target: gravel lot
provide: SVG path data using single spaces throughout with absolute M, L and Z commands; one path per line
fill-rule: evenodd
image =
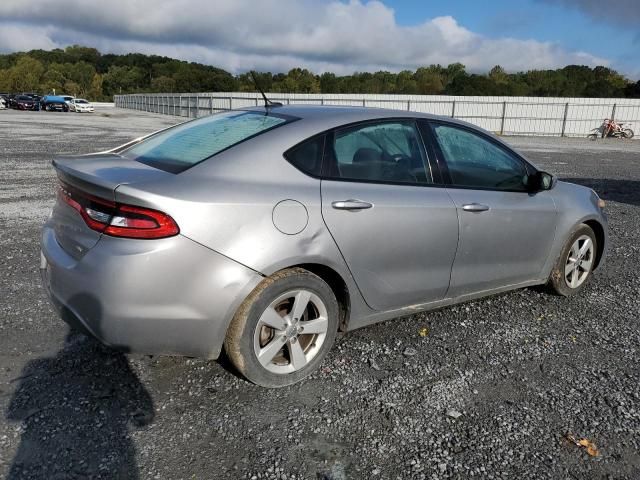
M 93 115 L 0 111 L 0 432 L 0 477 L 61 479 L 74 478 L 229 479 L 244 478 L 313 479 L 496 478 L 640 478 L 640 317 L 640 141 L 534 138 L 511 138 L 511 142 L 543 168 L 594 188 L 607 200 L 612 240 L 607 264 L 581 296 L 569 299 L 552 296 L 539 289 L 527 289 L 431 313 L 415 315 L 356 331 L 341 338 L 319 372 L 300 384 L 275 391 L 256 387 L 230 373 L 225 363 L 181 358 L 124 355 L 110 352 L 81 334 L 71 334 L 50 308 L 39 283 L 39 228 L 52 203 L 55 181 L 50 161 L 54 153 L 85 153 L 109 147 L 175 122 L 175 118 L 107 108 Z M 586 449 L 567 440 L 567 435 L 594 442 L 600 455 L 591 458 Z

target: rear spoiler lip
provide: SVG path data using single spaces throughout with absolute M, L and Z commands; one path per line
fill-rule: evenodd
M 115 190 L 121 183 L 110 182 L 97 176 L 88 174 L 79 170 L 73 169 L 66 162 L 73 162 L 77 157 L 68 156 L 66 157 L 58 157 L 53 159 L 52 164 L 60 180 L 93 195 L 110 200 L 115 200 Z M 115 154 L 114 157 L 120 157 Z

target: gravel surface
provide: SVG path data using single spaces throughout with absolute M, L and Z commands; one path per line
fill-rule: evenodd
M 612 242 L 606 268 L 598 273 L 582 295 L 569 299 L 553 296 L 535 287 L 426 314 L 411 316 L 352 332 L 340 338 L 319 372 L 300 384 L 277 390 L 260 389 L 232 374 L 227 363 L 180 358 L 115 354 L 80 334 L 71 334 L 51 310 L 39 283 L 39 228 L 53 201 L 55 178 L 49 162 L 54 153 L 83 153 L 108 148 L 181 119 L 108 108 L 93 115 L 0 111 L 0 433 L 0 478 L 286 479 L 525 478 L 640 478 L 640 360 L 638 319 L 640 312 L 640 142 L 629 141 L 514 137 L 507 139 L 537 164 L 564 177 L 595 188 L 607 201 Z M 599 456 L 590 456 L 585 445 L 576 445 L 583 438 L 594 444 Z

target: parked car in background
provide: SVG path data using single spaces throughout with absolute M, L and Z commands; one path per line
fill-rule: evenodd
M 214 115 L 184 123 L 103 153 L 57 158 L 52 162 L 60 182 L 57 202 L 41 233 L 43 284 L 66 322 L 111 346 L 137 352 L 217 358 L 223 348 L 235 367 L 248 379 L 265 387 L 292 385 L 317 369 L 332 345 L 338 332 L 531 285 L 544 284 L 561 296 L 581 292 L 606 253 L 607 225 L 603 201 L 589 188 L 562 181 L 533 165 L 498 137 L 462 121 L 415 112 L 356 107 L 270 106 Z
M 39 109 L 42 98 L 42 96 L 34 93 L 24 93 L 24 95 L 27 95 L 34 99 L 34 100 L 37 104 Z
M 74 96 L 66 95 L 59 95 L 60 97 L 64 99 L 68 106 L 70 106 L 70 104 L 75 98 Z
M 12 107 L 18 110 L 39 110 L 39 103 L 34 100 L 31 96 L 25 95 L 19 95 L 15 97 Z
M 42 98 L 40 103 L 41 105 L 41 109 L 47 111 L 58 111 L 69 112 L 69 107 L 63 97 L 51 95 L 47 95 Z
M 86 112 L 94 112 L 94 106 L 89 102 L 85 99 L 81 99 L 75 98 L 68 103 L 70 111 L 81 113 Z
M 16 101 L 16 95 L 14 94 L 7 94 L 5 97 L 5 99 L 6 107 L 9 108 L 13 109 Z

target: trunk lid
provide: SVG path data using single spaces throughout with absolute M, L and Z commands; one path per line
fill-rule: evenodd
M 162 180 L 172 176 L 171 174 L 112 153 L 58 157 L 52 162 L 60 182 L 60 187 L 53 210 L 47 225 L 54 230 L 56 239 L 62 248 L 75 259 L 79 259 L 90 249 L 95 246 L 102 234 L 90 228 L 79 212 L 64 200 L 64 195 L 71 196 L 73 191 L 78 191 L 93 197 L 98 201 L 102 199 L 113 203 L 115 199 L 115 191 L 121 184 L 144 183 Z

